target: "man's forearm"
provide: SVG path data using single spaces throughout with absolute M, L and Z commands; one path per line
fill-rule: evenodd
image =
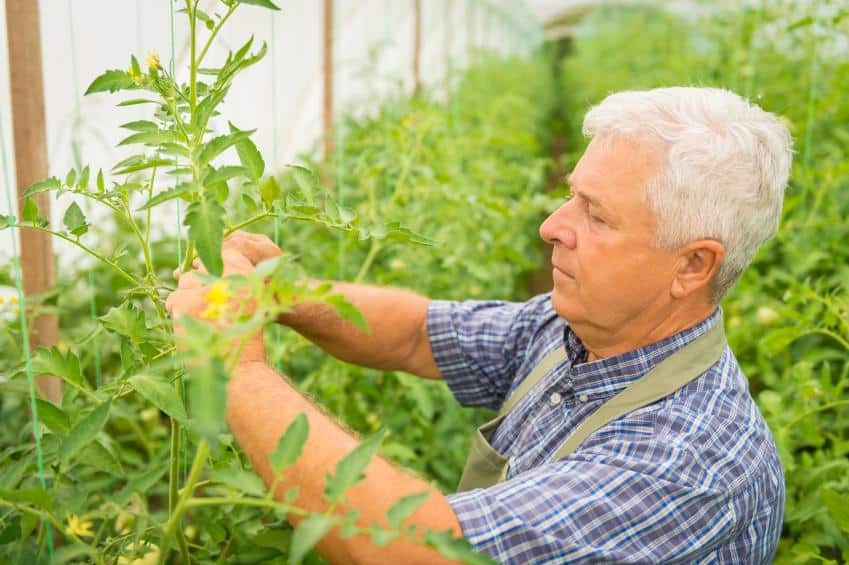
M 357 440 L 311 403 L 265 363 L 252 363 L 237 366 L 228 387 L 227 420 L 233 434 L 266 484 L 273 485 L 274 479 L 268 459 L 286 428 L 301 412 L 308 418 L 309 435 L 302 454 L 293 467 L 285 471 L 275 494 L 279 500 L 293 486 L 298 487 L 297 506 L 316 512 L 326 511 L 328 506 L 323 497 L 325 475 L 332 473 L 337 462 L 357 446 Z M 405 523 L 415 525 L 419 534 L 428 529 L 439 531 L 450 529 L 456 535 L 461 535 L 460 526 L 446 498 L 432 486 L 377 457 L 366 468 L 365 479 L 346 492 L 348 504 L 337 507 L 337 513 L 343 515 L 350 508 L 359 509 L 361 526 L 378 523 L 386 527 L 385 513 L 400 497 L 425 492 L 429 494 L 427 500 Z M 396 541 L 383 548 L 376 548 L 367 536 L 359 535 L 343 539 L 337 532 L 331 532 L 318 544 L 318 549 L 331 563 L 447 563 L 436 551 L 415 543 Z M 290 515 L 290 521 L 296 525 L 300 519 Z
M 293 312 L 281 315 L 279 321 L 297 331 L 332 355 L 346 362 L 383 370 L 401 370 L 436 379 L 442 378 L 434 362 L 427 335 L 427 298 L 409 290 L 350 283 L 336 282 L 333 288 L 335 293 L 341 294 L 361 312 L 367 321 L 369 332 L 364 332 L 351 323 L 341 319 L 332 307 L 321 303 L 307 303 L 296 306 Z

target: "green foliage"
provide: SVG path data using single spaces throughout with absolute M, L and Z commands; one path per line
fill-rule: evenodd
M 309 427 L 307 417 L 303 414 L 299 414 L 293 421 L 279 440 L 277 448 L 269 456 L 269 461 L 275 474 L 278 475 L 284 470 L 294 464 L 300 456 L 304 445 L 308 436 Z

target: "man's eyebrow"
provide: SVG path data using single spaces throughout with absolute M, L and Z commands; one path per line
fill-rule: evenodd
M 565 178 L 565 182 L 568 184 L 573 195 L 577 195 L 592 205 L 598 208 L 602 211 L 607 211 L 606 207 L 599 201 L 581 190 L 577 189 L 572 186 L 573 173 L 568 173 Z

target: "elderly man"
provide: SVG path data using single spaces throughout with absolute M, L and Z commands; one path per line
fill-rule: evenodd
M 420 529 L 451 530 L 500 562 L 691 562 L 762 563 L 771 561 L 780 535 L 785 493 L 782 466 L 771 434 L 749 392 L 746 379 L 725 340 L 719 301 L 751 260 L 758 247 L 776 232 L 791 159 L 791 137 L 778 119 L 728 91 L 703 88 L 670 88 L 613 94 L 586 113 L 584 131 L 592 140 L 568 180 L 573 194 L 539 228 L 542 238 L 553 245 L 553 291 L 521 303 L 432 300 L 405 290 L 339 283 L 334 285 L 364 314 L 371 331 L 366 335 L 321 304 L 301 304 L 281 320 L 341 360 L 374 368 L 405 371 L 430 379 L 444 379 L 461 404 L 491 407 L 498 415 L 477 431 L 458 492 L 447 495 L 378 457 L 368 467 L 365 480 L 350 491 L 350 505 L 361 510 L 363 523 L 378 522 L 392 504 L 405 495 L 428 491 L 428 500 L 409 520 Z M 227 418 L 234 435 L 268 483 L 273 478 L 266 459 L 285 429 L 300 412 L 308 416 L 311 433 L 303 455 L 279 492 L 297 484 L 301 503 L 320 510 L 324 475 L 358 442 L 267 365 L 260 337 L 245 349 L 229 387 Z M 345 538 L 331 532 L 318 547 L 332 562 L 435 563 L 443 559 L 432 550 L 400 541 L 379 549 L 360 536 Z M 225 241 L 224 257 L 232 272 L 248 270 L 259 261 L 280 253 L 267 238 L 241 233 Z M 203 286 L 187 274 L 168 302 L 173 315 L 196 315 L 203 306 Z

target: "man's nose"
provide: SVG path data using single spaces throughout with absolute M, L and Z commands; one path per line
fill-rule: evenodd
M 569 213 L 569 203 L 567 202 L 555 211 L 541 224 L 539 232 L 542 239 L 548 243 L 555 245 L 560 244 L 569 249 L 575 249 L 577 241 L 575 231 L 572 226 L 572 219 Z

